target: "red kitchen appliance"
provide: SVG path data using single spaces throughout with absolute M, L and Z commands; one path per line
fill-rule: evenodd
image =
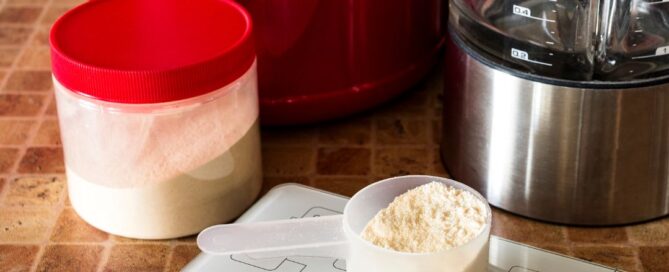
M 252 14 L 257 49 L 261 114 L 262 123 L 270 125 L 283 125 L 315 122 L 345 116 L 380 104 L 407 89 L 423 77 L 435 63 L 444 41 L 445 30 L 442 18 L 446 13 L 445 1 L 439 0 L 347 0 L 239 0 Z

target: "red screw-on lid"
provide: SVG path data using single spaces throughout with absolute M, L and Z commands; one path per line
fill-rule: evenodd
M 50 37 L 53 75 L 61 84 L 74 92 L 101 100 L 123 103 L 155 103 L 173 101 L 201 95 L 224 86 L 243 75 L 251 66 L 255 58 L 251 37 L 251 17 L 240 5 L 228 0 L 98 0 L 87 2 L 66 13 L 52 27 Z

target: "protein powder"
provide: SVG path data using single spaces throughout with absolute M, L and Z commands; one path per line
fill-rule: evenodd
M 463 245 L 475 238 L 486 226 L 486 205 L 472 193 L 437 182 L 432 182 L 413 189 L 395 198 L 388 207 L 380 211 L 367 225 L 362 233 L 362 238 L 378 246 L 397 251 L 415 253 L 428 253 L 451 249 Z

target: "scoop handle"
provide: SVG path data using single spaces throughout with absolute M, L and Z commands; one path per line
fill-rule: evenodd
M 345 258 L 348 250 L 348 243 L 343 228 L 343 215 L 332 215 L 319 217 L 250 223 L 215 225 L 204 230 L 197 236 L 197 243 L 200 249 L 207 254 L 218 255 L 246 254 L 253 258 L 268 258 L 286 256 L 317 256 L 324 257 Z

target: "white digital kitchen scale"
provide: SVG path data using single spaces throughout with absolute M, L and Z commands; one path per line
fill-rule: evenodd
M 324 216 L 342 213 L 348 198 L 332 193 L 297 184 L 282 184 L 272 189 L 236 221 L 239 222 L 252 222 L 278 220 L 282 219 Z M 566 271 L 575 272 L 604 272 L 623 271 L 617 269 L 596 264 L 522 244 L 495 236 L 491 236 L 490 247 L 490 263 L 489 272 L 562 272 Z M 260 272 L 337 272 L 346 271 L 345 260 L 308 256 L 290 256 L 268 259 L 254 259 L 244 255 L 215 256 L 202 253 L 181 270 L 186 272 L 201 271 Z

